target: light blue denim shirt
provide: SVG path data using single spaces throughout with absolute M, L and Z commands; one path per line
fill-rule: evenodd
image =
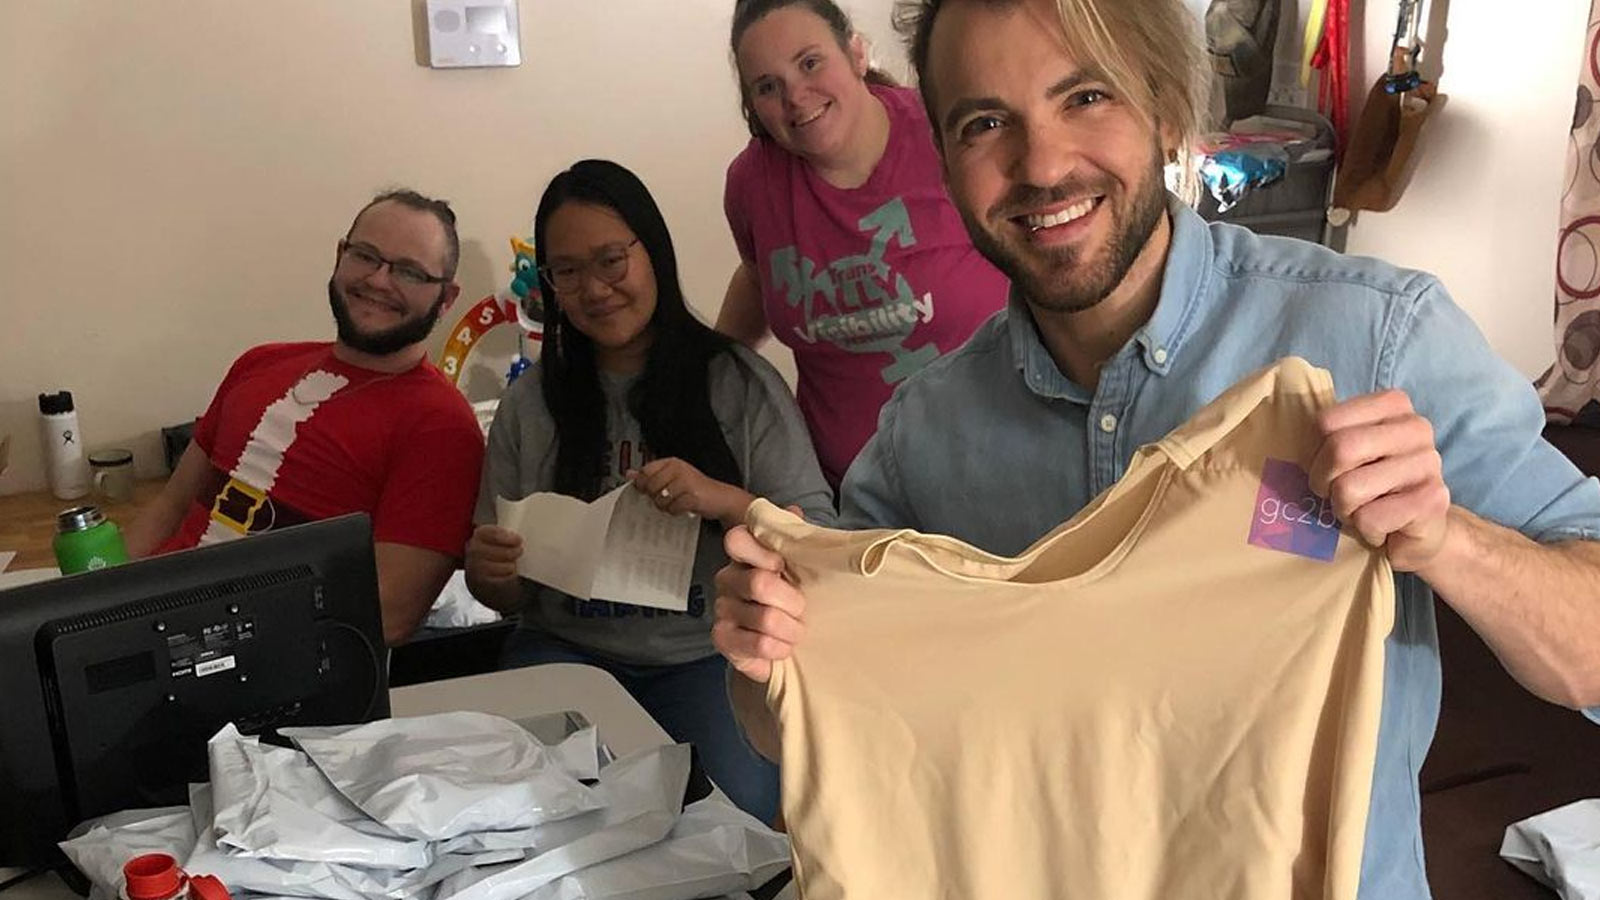
M 1095 391 L 1074 383 L 1061 373 L 1039 339 L 1027 309 L 1017 301 L 991 318 L 963 348 L 936 361 L 902 385 L 881 413 L 879 430 L 848 472 L 842 487 L 840 528 L 903 527 L 951 535 L 991 552 L 1015 555 L 1118 480 L 1137 447 L 1158 440 L 1244 376 L 1291 354 L 1331 371 L 1339 399 L 1398 386 L 1434 426 L 1453 503 L 1539 540 L 1600 539 L 1600 486 L 1539 437 L 1545 420 L 1530 381 L 1494 354 L 1474 325 L 1432 276 L 1294 240 L 1262 237 L 1237 226 L 1209 223 L 1169 198 L 1173 235 L 1158 306 L 1151 319 L 1103 368 Z M 1420 826 L 1418 773 L 1435 731 L 1440 701 L 1440 664 L 1431 591 L 1418 578 L 1400 576 L 1394 629 L 1386 644 L 1383 708 L 1360 891 L 1361 900 L 1428 899 Z

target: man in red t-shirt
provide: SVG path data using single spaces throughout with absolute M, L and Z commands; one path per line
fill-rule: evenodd
M 196 427 L 194 438 L 159 497 L 128 529 L 126 544 L 135 557 L 234 539 L 278 527 L 360 511 L 371 515 L 386 642 L 403 643 L 420 623 L 457 564 L 469 534 L 484 444 L 473 412 L 461 393 L 427 359 L 425 343 L 439 316 L 460 293 L 454 277 L 460 250 L 453 213 L 445 203 L 405 190 L 381 194 L 360 211 L 339 245 L 328 294 L 338 332 L 335 342 L 268 344 L 249 350 L 233 364 Z

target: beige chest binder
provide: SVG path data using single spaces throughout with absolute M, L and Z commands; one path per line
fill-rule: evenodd
M 1304 483 L 1318 443 L 1313 416 L 1334 401 L 1330 376 L 1296 358 L 1248 378 L 1158 443 L 1141 449 L 1119 483 L 1015 559 L 992 556 L 953 539 L 903 530 L 845 532 L 813 527 L 762 501 L 748 519 L 758 538 L 776 548 L 807 597 L 806 634 L 792 658 L 776 665 L 767 696 L 781 727 L 783 805 L 804 900 L 1016 900 L 1023 897 L 1094 900 L 1352 900 L 1356 897 L 1380 711 L 1384 640 L 1392 625 L 1395 592 L 1387 559 L 1346 533 Z

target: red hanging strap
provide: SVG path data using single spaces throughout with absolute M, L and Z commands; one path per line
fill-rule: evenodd
M 1328 0 L 1321 38 L 1311 61 L 1311 67 L 1319 71 L 1318 108 L 1331 122 L 1335 133 L 1336 147 L 1342 150 L 1347 137 L 1348 119 L 1349 0 Z

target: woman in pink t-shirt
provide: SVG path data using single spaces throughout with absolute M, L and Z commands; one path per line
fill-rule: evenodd
M 729 166 L 723 204 L 741 257 L 717 321 L 718 329 L 754 347 L 771 333 L 795 352 L 799 401 L 826 478 L 835 486 L 876 427 L 878 411 L 900 381 L 964 342 L 987 317 L 1004 305 L 1007 282 L 974 248 L 943 186 L 940 163 L 924 108 L 915 91 L 894 86 L 868 66 L 864 44 L 834 0 L 740 0 L 735 7 L 731 38 L 751 141 Z

